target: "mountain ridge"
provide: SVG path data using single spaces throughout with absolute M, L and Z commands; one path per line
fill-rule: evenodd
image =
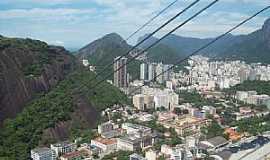
M 223 39 L 221 39 L 211 46 L 207 48 L 200 52 L 200 54 L 205 54 L 209 56 L 213 56 L 217 57 L 228 58 L 233 56 L 233 59 L 239 59 L 244 60 L 250 62 L 256 62 L 260 61 L 270 63 L 270 57 L 265 53 L 269 53 L 270 49 L 270 19 L 267 19 L 263 25 L 262 28 L 249 34 L 243 35 L 234 35 L 230 34 L 226 35 Z M 172 34 L 159 43 L 167 46 L 171 48 L 180 54 L 180 56 L 186 56 L 213 40 L 215 38 L 197 38 L 180 36 L 173 34 Z M 267 59 L 260 57 L 259 59 L 253 56 L 253 52 L 257 53 L 255 48 L 265 48 L 260 51 L 263 56 L 267 55 Z M 144 49 L 159 38 L 154 37 L 151 38 L 140 46 Z M 138 41 L 140 41 L 148 35 L 147 33 L 145 36 L 139 38 Z
M 131 47 L 132 46 L 128 45 L 120 35 L 116 33 L 110 33 L 90 43 L 79 50 L 77 56 L 81 59 L 90 57 L 94 60 L 92 61 L 94 64 L 94 61 L 102 61 L 103 65 L 105 63 L 107 63 L 117 56 L 124 54 L 124 52 L 127 52 Z
M 77 57 L 80 59 L 88 59 L 91 65 L 95 65 L 96 67 L 96 72 L 98 73 L 101 71 L 103 71 L 101 77 L 105 77 L 107 75 L 111 74 L 113 71 L 113 66 L 110 66 L 110 68 L 106 68 L 106 70 L 103 70 L 107 65 L 112 63 L 116 57 L 121 56 L 127 53 L 132 47 L 132 46 L 127 43 L 119 34 L 115 33 L 110 33 L 88 44 L 78 51 Z M 127 66 L 128 73 L 130 73 L 131 77 L 136 77 L 138 72 L 139 72 L 139 61 L 136 60 L 132 62 Z M 130 54 L 127 58 L 131 58 Z M 110 77 L 111 80 L 114 77 Z

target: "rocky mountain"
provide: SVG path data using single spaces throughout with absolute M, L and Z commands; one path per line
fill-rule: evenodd
M 262 28 L 254 32 L 244 36 L 242 36 L 242 40 L 240 42 L 236 43 L 232 46 L 223 52 L 219 54 L 222 57 L 228 58 L 232 57 L 235 59 L 241 59 L 250 62 L 255 62 L 270 63 L 270 19 L 269 19 L 267 20 L 266 20 Z
M 202 51 L 201 50 L 201 54 L 205 54 L 211 56 L 217 56 L 223 58 L 229 58 L 240 59 L 245 60 L 249 62 L 265 62 L 270 63 L 270 54 L 269 56 L 270 48 L 270 19 L 265 21 L 265 22 L 262 28 L 252 33 L 245 35 L 236 35 L 228 34 L 225 38 L 221 39 L 211 46 Z M 207 38 L 203 39 L 197 38 L 185 37 L 172 34 L 159 43 L 163 45 L 163 46 L 167 46 L 173 50 L 181 56 L 186 56 L 194 51 L 199 48 L 213 40 L 215 38 Z M 148 46 L 158 39 L 152 36 L 152 38 L 140 46 L 144 48 Z M 138 41 L 142 40 L 146 35 L 138 39 Z
M 115 33 L 110 33 L 112 34 L 108 34 L 101 38 L 92 42 L 81 49 L 79 50 L 78 55 L 78 56 L 80 59 L 85 58 L 87 59 L 88 58 L 92 63 L 101 62 L 99 65 L 107 64 L 110 62 L 112 62 L 115 57 L 125 54 L 131 47 L 131 46 L 127 44 L 121 36 Z
M 8 118 L 14 118 L 17 114 L 23 110 L 24 106 L 38 94 L 43 93 L 49 91 L 53 87 L 57 85 L 59 81 L 63 80 L 66 74 L 70 73 L 74 69 L 75 63 L 75 57 L 70 55 L 63 47 L 50 46 L 43 42 L 37 40 L 25 39 L 9 38 L 1 37 L 0 40 L 0 127 L 3 121 Z
M 125 42 L 123 38 L 119 35 L 115 33 L 110 33 L 112 34 L 108 34 L 101 38 L 92 42 L 84 47 L 78 51 L 77 57 L 80 59 L 88 59 L 91 64 L 97 66 L 97 72 L 103 70 L 103 67 L 113 62 L 115 57 L 121 56 L 127 53 L 127 51 L 133 46 L 131 46 Z M 128 72 L 129 74 L 130 72 L 131 77 L 137 77 L 139 72 L 139 65 L 140 65 L 139 61 L 134 61 L 127 66 Z M 113 72 L 113 67 L 112 65 L 110 69 L 105 70 L 101 76 L 104 76 L 109 74 Z M 126 57 L 129 58 L 131 57 Z
M 97 125 L 97 121 L 100 120 L 101 111 L 116 103 L 125 104 L 129 103 L 127 97 L 117 88 L 108 83 L 104 83 L 102 87 L 95 90 L 89 90 L 98 80 L 91 81 L 95 74 L 79 64 L 78 60 L 62 47 L 50 46 L 43 42 L 37 40 L 0 37 L 0 111 L 1 123 L 5 120 L 0 129 L 0 159 L 17 160 L 26 160 L 30 159 L 30 149 L 40 146 L 47 145 L 64 140 L 73 139 L 80 137 L 88 142 L 91 136 L 91 129 Z

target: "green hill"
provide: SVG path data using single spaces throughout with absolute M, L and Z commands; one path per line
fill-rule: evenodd
M 163 44 L 160 44 L 152 48 L 148 51 L 148 55 L 147 56 L 149 60 L 149 61 L 154 62 L 162 62 L 166 64 L 172 64 L 176 62 L 180 57 L 181 59 L 181 54 L 178 53 L 182 51 L 179 51 L 177 52 L 173 49 L 168 46 Z
M 75 98 L 81 96 L 86 97 L 89 107 L 93 106 L 95 108 L 88 108 L 90 109 L 94 109 L 98 112 L 95 114 L 99 115 L 101 110 L 116 103 L 127 103 L 128 101 L 126 96 L 113 86 L 107 83 L 102 84 L 103 88 L 98 88 L 94 91 L 89 91 L 90 86 L 97 82 L 95 81 L 89 83 L 93 77 L 93 73 L 82 69 L 78 69 L 72 73 L 55 88 L 48 93 L 33 101 L 25 107 L 25 109 L 14 119 L 6 121 L 3 128 L 0 131 L 0 159 L 4 157 L 10 160 L 14 160 L 18 159 L 23 160 L 28 160 L 30 155 L 30 149 L 36 147 L 41 144 L 42 135 L 45 129 L 55 127 L 60 122 L 72 121 L 76 118 L 73 114 L 78 108 Z M 77 122 L 76 128 L 79 128 L 79 132 L 90 128 L 82 122 Z M 89 116 L 97 116 L 95 115 L 86 115 Z M 97 123 L 97 119 L 96 122 L 90 122 L 93 123 Z M 82 112 L 80 109 L 78 112 Z M 71 130 L 69 130 L 71 136 Z M 82 86 L 83 84 L 87 85 Z
M 116 57 L 121 56 L 125 54 L 130 50 L 132 46 L 131 46 L 125 42 L 123 38 L 119 35 L 115 33 L 110 33 L 112 34 L 108 34 L 101 38 L 92 42 L 81 49 L 79 50 L 77 55 L 79 59 L 88 59 L 91 65 L 93 65 L 97 66 L 96 70 L 98 74 L 99 72 L 103 70 L 105 66 L 112 63 Z M 132 77 L 136 77 L 138 72 L 139 72 L 139 61 L 135 60 L 137 61 L 130 63 L 127 67 L 128 71 L 131 75 Z M 104 77 L 109 74 L 113 72 L 113 67 L 112 65 L 109 69 L 105 70 L 105 72 L 100 76 Z M 111 80 L 114 77 L 110 77 Z M 126 57 L 129 58 L 131 57 Z

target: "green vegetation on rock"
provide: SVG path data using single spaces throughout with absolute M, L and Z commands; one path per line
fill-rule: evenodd
M 3 128 L 0 131 L 0 159 L 7 156 L 9 160 L 13 160 L 17 159 L 24 160 L 29 159 L 30 153 L 30 149 L 37 147 L 41 138 L 43 131 L 48 128 L 53 127 L 59 122 L 70 120 L 72 112 L 75 110 L 74 99 L 75 96 L 86 96 L 91 104 L 96 107 L 98 111 L 110 106 L 121 101 L 125 102 L 125 95 L 113 86 L 107 83 L 102 84 L 103 88 L 97 89 L 94 96 L 89 89 L 97 81 L 93 81 L 90 85 L 89 80 L 93 78 L 94 74 L 88 71 L 81 69 L 79 69 L 71 74 L 55 88 L 48 93 L 35 100 L 24 108 L 25 109 L 14 119 L 6 121 Z M 77 132 L 73 130 L 73 134 L 77 135 Z M 81 86 L 85 83 L 84 87 Z
M 35 76 L 39 76 L 42 72 L 44 65 L 52 63 L 51 62 L 53 57 L 50 57 L 49 52 L 49 46 L 45 43 L 38 40 L 27 39 L 11 38 L 1 38 L 0 41 L 0 50 L 7 50 L 7 53 L 9 53 L 11 49 L 12 50 L 15 52 L 17 50 L 28 52 L 31 52 L 34 56 L 35 57 L 32 63 L 28 63 L 22 66 L 23 67 L 22 69 L 25 75 L 27 76 L 31 75 Z

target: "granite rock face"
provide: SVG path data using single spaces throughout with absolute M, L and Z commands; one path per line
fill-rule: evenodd
M 270 18 L 266 20 L 262 28 L 264 40 L 267 41 L 268 45 L 268 48 L 270 48 Z
M 0 126 L 2 125 L 4 120 L 8 118 L 14 118 L 16 114 L 22 111 L 24 106 L 31 100 L 33 99 L 36 94 L 48 92 L 52 87 L 56 86 L 58 82 L 64 79 L 65 75 L 72 71 L 75 65 L 75 60 L 73 56 L 68 53 L 63 47 L 49 46 L 45 43 L 40 41 L 36 41 L 28 39 L 13 39 L 1 37 L 0 42 Z M 41 71 L 38 75 L 34 75 L 30 74 L 32 70 L 37 68 Z M 42 47 L 37 48 L 38 44 Z M 44 61 L 45 58 L 46 64 Z

